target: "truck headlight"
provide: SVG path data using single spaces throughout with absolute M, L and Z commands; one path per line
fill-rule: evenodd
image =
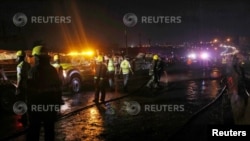
M 66 78 L 67 77 L 67 73 L 64 69 L 63 71 L 63 77 Z

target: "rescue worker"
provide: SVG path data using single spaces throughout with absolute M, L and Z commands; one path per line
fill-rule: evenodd
M 64 82 L 63 71 L 63 69 L 60 63 L 60 59 L 58 54 L 57 54 L 53 56 L 53 65 L 56 69 L 59 77 L 60 78 L 61 86 L 61 91 L 64 91 L 62 90 L 63 88 L 62 87 Z M 61 104 L 64 104 L 63 100 L 61 100 Z
M 122 72 L 123 78 L 123 91 L 126 92 L 128 91 L 128 83 L 130 71 L 133 75 L 134 73 L 132 69 L 129 60 L 128 62 L 128 57 L 126 56 L 125 55 L 124 59 L 120 64 L 120 69 L 119 74 L 121 74 Z
M 148 88 L 153 88 L 151 87 L 158 88 L 159 88 L 160 85 L 159 84 L 160 77 L 159 72 L 160 68 L 161 69 L 159 65 L 160 63 L 159 56 L 156 54 L 154 55 L 153 56 L 151 67 L 149 71 L 150 80 L 148 81 L 146 85 Z
M 60 59 L 58 54 L 56 54 L 55 56 L 54 54 L 53 61 L 53 65 L 56 69 L 60 79 L 63 84 L 63 69 L 60 63 Z
M 50 57 L 45 46 L 43 45 L 36 45 L 32 51 L 32 55 L 35 60 L 35 65 L 31 69 L 29 76 L 28 85 L 28 112 L 30 124 L 27 135 L 27 141 L 39 141 L 40 135 L 40 130 L 42 125 L 44 130 L 44 135 L 45 141 L 55 141 L 55 131 L 54 131 L 56 119 L 59 111 L 60 111 L 61 95 L 61 84 L 60 79 L 55 68 L 50 64 Z
M 113 58 L 112 56 L 115 68 L 115 76 L 116 78 L 119 73 L 119 66 L 118 57 L 114 55 L 113 54 Z
M 107 67 L 105 63 L 104 62 L 104 57 L 102 55 L 98 55 L 97 59 L 96 57 L 95 73 L 94 80 L 95 90 L 95 94 L 93 102 L 98 103 L 99 101 L 99 96 L 101 102 L 105 103 L 106 90 L 105 87 L 105 82 L 107 71 Z M 101 93 L 101 97 L 100 97 L 100 93 Z
M 108 76 L 109 86 L 112 92 L 114 90 L 114 86 L 115 76 L 115 66 L 113 58 L 110 54 L 108 57 L 107 64 L 107 70 Z
M 20 50 L 16 52 L 16 62 L 18 63 L 16 68 L 17 74 L 16 92 L 16 94 L 18 97 L 18 99 L 26 103 L 27 97 L 27 83 L 29 71 L 31 67 L 29 63 L 25 61 L 26 55 L 26 53 L 22 50 Z M 25 114 L 21 116 L 21 118 L 17 121 L 21 122 L 25 127 L 28 123 L 28 121 L 27 114 Z

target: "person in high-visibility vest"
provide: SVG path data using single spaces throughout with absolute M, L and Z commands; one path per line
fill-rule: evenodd
M 108 79 L 110 88 L 113 92 L 114 88 L 115 74 L 115 66 L 113 58 L 110 54 L 108 57 L 107 63 L 107 67 Z
M 23 102 L 27 102 L 27 84 L 29 71 L 31 67 L 29 63 L 25 61 L 26 55 L 26 53 L 22 50 L 20 50 L 16 52 L 16 61 L 18 64 L 16 68 L 17 74 L 16 94 L 19 98 L 19 100 L 22 100 Z M 23 126 L 27 126 L 28 125 L 28 121 L 27 114 L 23 114 L 19 120 L 23 125 Z
M 60 61 L 59 54 L 57 54 L 53 56 L 53 59 L 54 63 L 52 65 L 56 68 L 58 75 L 60 79 L 61 85 L 61 91 L 63 91 L 64 78 L 63 75 L 63 68 L 61 64 L 60 65 Z M 61 100 L 61 104 L 64 104 L 64 102 L 62 98 Z
M 105 63 L 104 62 L 104 57 L 102 55 L 98 55 L 97 59 L 96 57 L 95 73 L 94 78 L 95 92 L 95 96 L 93 102 L 98 103 L 99 101 L 100 94 L 101 92 L 101 96 L 100 101 L 103 103 L 105 103 L 106 91 L 105 86 L 105 82 L 107 70 L 107 67 Z
M 53 61 L 54 61 L 52 65 L 56 68 L 58 74 L 62 84 L 63 84 L 64 79 L 63 76 L 63 69 L 60 63 L 60 59 L 58 54 L 57 54 L 53 56 Z
M 133 75 L 134 73 L 132 69 L 129 60 L 128 62 L 128 58 L 129 57 L 125 56 L 123 61 L 122 61 L 120 65 L 120 69 L 119 73 L 120 75 L 122 71 L 123 79 L 123 89 L 126 93 L 128 90 L 128 83 L 130 71 Z

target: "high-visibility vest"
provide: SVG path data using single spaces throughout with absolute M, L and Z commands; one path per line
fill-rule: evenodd
M 24 61 L 20 62 L 17 66 L 17 84 L 19 88 L 19 86 L 23 87 L 27 87 L 27 84 L 26 83 L 28 79 L 28 73 L 31 66 L 30 65 L 30 64 Z
M 122 70 L 123 75 L 124 74 L 128 74 L 129 72 L 130 65 L 128 61 L 127 60 L 123 60 L 120 65 L 120 66 Z
M 108 60 L 108 66 L 107 64 L 108 68 L 108 71 L 114 71 L 115 70 L 114 61 L 111 59 Z

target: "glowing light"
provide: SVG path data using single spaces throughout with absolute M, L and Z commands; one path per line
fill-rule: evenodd
M 94 55 L 94 52 L 92 51 L 85 51 L 81 52 L 71 52 L 67 54 L 70 56 L 78 56 L 83 55 L 90 56 Z
M 66 78 L 67 77 L 67 73 L 64 69 L 63 71 L 63 77 Z
M 67 55 L 74 56 L 75 56 L 80 54 L 77 52 L 71 52 Z
M 197 57 L 195 53 L 192 53 L 188 55 L 188 58 L 195 59 L 197 58 L 195 57 Z
M 218 42 L 218 39 L 214 39 L 213 42 L 216 43 Z
M 58 7 L 58 5 L 54 5 L 55 13 L 57 15 L 70 15 L 71 19 L 71 23 L 69 24 L 59 24 L 62 33 L 60 34 L 63 36 L 63 40 L 66 44 L 65 43 L 65 47 L 69 47 L 71 49 L 79 49 L 74 47 L 78 47 L 83 44 L 86 45 L 88 45 L 89 44 L 85 29 L 83 20 L 82 19 L 83 15 L 81 15 L 82 13 L 76 1 L 72 1 L 69 3 L 67 3 L 67 9 L 63 9 L 62 7 Z
M 201 59 L 204 59 L 205 60 L 209 58 L 209 54 L 205 52 L 201 53 Z
M 91 56 L 95 53 L 92 51 L 86 51 L 81 53 L 83 55 L 85 55 Z

